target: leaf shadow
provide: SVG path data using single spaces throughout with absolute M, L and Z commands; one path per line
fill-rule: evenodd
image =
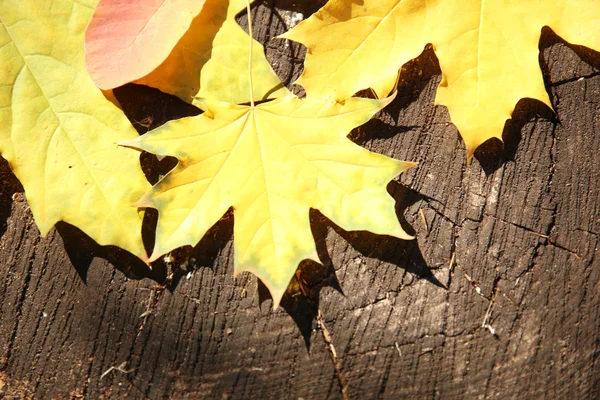
M 402 112 L 415 102 L 419 101 L 423 91 L 432 79 L 439 79 L 441 72 L 438 59 L 431 45 L 427 45 L 422 53 L 416 58 L 403 65 L 401 69 L 397 88 L 398 92 L 396 99 L 382 111 L 378 118 L 374 118 L 349 137 L 356 143 L 364 146 L 370 139 L 389 139 L 397 134 L 416 130 L 425 131 L 429 129 L 428 125 L 423 126 L 399 125 Z M 502 135 L 502 141 L 493 138 L 485 142 L 475 151 L 474 155 L 486 175 L 490 175 L 507 162 L 514 161 L 524 126 L 533 120 L 540 118 L 550 121 L 554 123 L 559 122 L 555 113 L 543 103 L 537 100 L 529 98 L 523 98 L 516 104 L 511 118 L 506 121 Z M 551 88 L 547 62 L 544 57 L 543 50 L 560 43 L 570 48 L 584 61 L 596 69 L 600 69 L 600 53 L 582 46 L 572 45 L 564 41 L 548 28 L 544 28 L 540 41 L 540 66 L 543 73 L 547 89 Z M 361 92 L 360 94 L 369 96 L 368 92 Z
M 56 224 L 56 228 L 63 241 L 65 250 L 72 265 L 83 282 L 87 285 L 87 275 L 93 259 L 97 257 L 105 260 L 109 262 L 129 279 L 138 280 L 148 278 L 153 280 L 158 283 L 163 283 L 167 275 L 167 271 L 164 263 L 160 262 L 154 263 L 151 268 L 139 258 L 128 252 L 115 246 L 102 246 L 97 243 L 77 227 L 61 221 Z M 152 224 L 151 217 L 149 218 L 144 218 L 144 230 L 152 229 L 147 226 Z
M 438 287 L 447 289 L 433 274 L 432 270 L 425 260 L 416 240 L 405 240 L 390 236 L 379 235 L 366 231 L 346 231 L 332 223 L 332 228 L 356 250 L 364 256 L 370 258 L 374 258 L 401 268 L 419 278 L 425 280 Z M 424 199 L 419 193 L 395 181 L 388 183 L 387 190 L 396 201 L 395 211 L 404 230 L 413 236 L 415 232 L 405 219 L 404 214 L 409 207 Z
M 345 296 L 336 274 L 336 269 L 327 248 L 327 237 L 329 229 L 332 229 L 355 249 L 365 257 L 372 258 L 394 265 L 440 288 L 447 289 L 433 274 L 422 253 L 416 240 L 404 240 L 389 236 L 378 235 L 365 231 L 347 231 L 338 226 L 317 210 L 311 208 L 310 213 L 311 228 L 321 264 L 308 260 L 302 262 L 281 301 L 280 305 L 296 324 L 304 340 L 307 349 L 310 353 L 311 337 L 316 325 L 315 321 L 319 311 L 319 297 L 321 289 L 330 287 Z M 410 234 L 414 234 L 414 230 L 408 224 L 404 216 L 405 211 L 414 204 L 424 199 L 419 193 L 393 180 L 388 186 L 388 192 L 396 201 L 396 213 L 403 228 Z M 267 288 L 259 280 L 259 303 L 261 304 L 271 298 Z
M 310 349 L 312 332 L 316 326 L 316 320 L 319 310 L 319 292 L 326 287 L 330 287 L 344 295 L 343 290 L 336 275 L 334 266 L 327 250 L 326 240 L 328 227 L 330 226 L 329 220 L 316 210 L 310 209 L 309 216 L 311 229 L 321 264 L 311 260 L 303 260 L 299 265 L 297 270 L 281 300 L 280 305 L 296 324 L 304 340 L 308 353 Z M 258 279 L 258 292 L 260 305 L 272 298 L 266 286 Z
M 227 244 L 232 240 L 233 234 L 233 227 L 234 221 L 232 208 L 230 208 L 224 216 L 214 225 L 207 232 L 195 246 L 186 246 L 176 249 L 169 253 L 169 257 L 172 257 L 173 261 L 169 263 L 171 268 L 171 272 L 166 283 L 166 288 L 172 292 L 176 289 L 180 282 L 182 277 L 193 271 L 203 268 L 208 268 L 213 269 L 217 259 Z
M 186 246 L 173 250 L 168 256 L 160 258 L 152 263 L 151 267 L 132 254 L 115 246 L 101 246 L 78 228 L 67 223 L 58 222 L 56 228 L 63 240 L 65 250 L 75 270 L 84 283 L 87 283 L 87 275 L 93 259 L 97 257 L 107 260 L 128 278 L 134 280 L 151 279 L 171 292 L 175 290 L 184 276 L 200 268 L 213 268 L 217 258 L 224 247 L 231 240 L 233 233 L 233 213 L 230 209 L 204 236 L 196 246 Z M 142 236 L 147 250 L 152 249 L 158 214 L 155 209 L 148 209 L 144 218 L 142 228 Z
M 562 45 L 572 50 L 577 56 L 581 60 L 593 68 L 596 74 L 600 69 L 600 52 L 581 45 L 572 44 L 566 41 L 559 36 L 549 27 L 543 27 L 539 45 L 539 60 L 544 76 L 544 80 L 547 88 L 558 82 L 551 82 L 550 75 L 550 67 L 545 52 L 551 47 L 558 44 Z M 573 76 L 572 79 L 574 81 L 580 78 L 578 76 Z
M 477 148 L 474 155 L 486 175 L 489 176 L 508 162 L 514 161 L 522 138 L 522 132 L 526 124 L 536 119 L 540 118 L 553 122 L 557 122 L 557 118 L 553 111 L 540 101 L 535 99 L 527 98 L 522 98 L 516 105 L 511 118 L 506 121 L 502 135 L 502 141 L 495 138 L 489 139 Z
M 164 93 L 157 89 L 143 85 L 131 83 L 112 90 L 115 96 L 119 102 L 124 112 L 138 133 L 143 134 L 162 125 L 168 121 L 201 114 L 202 110 L 191 104 L 187 103 L 175 96 Z
M 413 125 L 402 125 L 403 113 L 414 103 L 419 101 L 425 88 L 429 85 L 432 79 L 440 80 L 441 70 L 436 56 L 431 45 L 427 45 L 419 56 L 403 65 L 399 72 L 396 98 L 375 117 L 349 135 L 350 139 L 357 144 L 365 146 L 370 140 L 389 139 L 400 133 L 415 131 L 423 131 L 429 129 L 429 126 Z M 362 97 L 374 97 L 371 91 L 367 90 L 357 93 Z
M 316 326 L 316 319 L 318 314 L 319 304 L 318 290 L 322 287 L 327 286 L 328 283 L 312 281 L 318 276 L 327 275 L 326 280 L 333 279 L 337 281 L 334 273 L 328 270 L 321 265 L 312 261 L 306 260 L 299 265 L 297 273 L 292 279 L 280 302 L 280 307 L 287 313 L 297 326 L 304 341 L 307 351 L 310 353 L 312 333 Z M 258 279 L 258 292 L 259 304 L 263 305 L 266 302 L 273 304 L 267 300 L 272 300 L 271 294 L 266 286 Z M 307 278 L 303 278 L 303 284 L 298 279 L 298 275 L 302 276 L 306 274 Z M 308 290 L 304 289 L 301 285 L 305 285 Z M 305 274 L 299 271 L 309 271 Z
M 186 103 L 175 96 L 164 93 L 157 89 L 141 85 L 131 83 L 112 90 L 115 96 L 119 102 L 125 114 L 139 134 L 142 135 L 162 125 L 171 120 L 192 116 L 200 115 L 203 111 L 193 105 Z M 142 169 L 148 181 L 153 185 L 169 171 L 177 165 L 177 159 L 169 156 L 160 157 L 142 150 L 140 157 L 140 161 Z
M 490 175 L 508 161 L 514 161 L 519 144 L 522 138 L 522 131 L 525 125 L 533 120 L 541 118 L 555 124 L 560 122 L 560 118 L 554 111 L 540 101 L 529 98 L 523 98 L 517 103 L 511 119 L 507 120 L 502 135 L 503 143 L 496 139 L 490 139 L 479 147 L 474 154 L 486 174 Z M 566 46 L 570 49 L 584 62 L 593 68 L 595 72 L 600 71 L 600 53 L 587 47 L 568 43 L 559 36 L 549 27 L 543 27 L 539 43 L 539 63 L 543 76 L 546 89 L 553 104 L 559 100 L 554 98 L 551 91 L 552 87 L 563 82 L 553 82 L 551 77 L 549 61 L 546 54 L 547 50 L 556 45 Z M 573 76 L 570 80 L 578 80 L 580 76 Z
M 24 189 L 12 171 L 7 160 L 0 156 L 0 238 L 3 236 L 7 229 L 8 225 L 8 220 L 11 214 L 12 209 L 13 197 L 16 193 L 23 193 Z

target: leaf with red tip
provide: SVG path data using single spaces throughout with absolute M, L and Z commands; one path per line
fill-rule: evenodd
M 86 67 L 95 84 L 102 89 L 111 89 L 133 81 L 150 73 L 165 60 L 175 45 L 188 29 L 194 17 L 198 15 L 204 6 L 204 0 L 146 0 L 133 2 L 129 0 L 100 0 L 86 31 L 85 42 L 85 61 Z

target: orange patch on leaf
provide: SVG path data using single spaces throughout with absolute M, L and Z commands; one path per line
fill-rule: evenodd
M 192 21 L 200 12 L 204 5 L 204 0 L 146 0 L 135 2 L 124 0 L 100 0 L 86 31 L 85 40 L 85 65 L 92 79 L 98 87 L 105 90 L 114 88 L 136 80 L 150 73 L 165 60 L 175 45 L 188 29 Z

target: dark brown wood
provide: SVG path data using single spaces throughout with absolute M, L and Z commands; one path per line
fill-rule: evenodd
M 600 391 L 600 82 L 598 52 L 568 46 L 547 29 L 542 37 L 540 60 L 556 115 L 536 101 L 522 100 L 505 131 L 505 143 L 491 142 L 479 149 L 471 165 L 466 166 L 464 146 L 445 108 L 432 105 L 440 72 L 431 48 L 403 69 L 398 99 L 352 137 L 373 151 L 420 163 L 388 187 L 398 201 L 398 214 L 406 228 L 417 235 L 415 242 L 400 241 L 365 233 L 346 233 L 316 212 L 310 215 L 323 266 L 306 262 L 280 308 L 273 312 L 268 294 L 252 275 L 232 276 L 232 214 L 228 214 L 194 250 L 176 252 L 173 263 L 158 263 L 152 271 L 116 250 L 100 248 L 75 228 L 60 223 L 46 238 L 40 238 L 21 188 L 4 161 L 0 163 L 0 391 L 7 398 L 163 399 L 206 398 L 338 399 L 345 393 L 351 399 L 446 398 L 597 398 Z M 256 36 L 265 43 L 269 57 L 284 81 L 290 82 L 299 74 L 302 48 L 269 39 L 287 28 L 285 24 L 316 9 L 314 1 L 280 1 L 274 9 L 268 1 L 255 6 Z M 151 91 L 129 87 L 117 94 L 136 121 L 152 115 L 154 124 L 164 122 L 165 117 L 196 112 Z M 170 165 L 168 159 L 160 163 L 144 161 L 153 180 Z

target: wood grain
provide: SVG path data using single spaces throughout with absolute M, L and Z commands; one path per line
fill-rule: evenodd
M 556 114 L 534 100 L 521 100 L 504 133 L 504 142 L 486 143 L 467 167 L 464 146 L 445 108 L 432 105 L 441 72 L 431 48 L 403 68 L 398 98 L 376 118 L 351 136 L 367 149 L 420 164 L 387 187 L 397 201 L 398 215 L 406 229 L 415 233 L 418 239 L 408 242 L 360 232 L 346 233 L 315 211 L 310 215 L 323 266 L 306 262 L 280 308 L 273 313 L 267 290 L 250 274 L 232 278 L 232 232 L 234 216 L 230 213 L 194 248 L 175 252 L 173 263 L 157 263 L 152 272 L 121 251 L 99 247 L 77 229 L 62 223 L 41 239 L 20 186 L 4 161 L 0 162 L 0 390 L 6 398 L 257 399 L 338 399 L 345 393 L 351 399 L 448 398 L 596 398 L 600 392 L 600 112 L 600 56 L 589 50 L 570 46 L 545 29 L 540 46 L 540 62 Z M 265 44 L 270 61 L 288 85 L 300 74 L 303 51 L 300 46 L 270 39 L 288 28 L 288 23 L 317 9 L 316 2 L 262 2 L 255 7 L 256 37 Z M 116 93 L 141 132 L 165 120 L 199 112 L 157 92 L 129 86 Z M 146 173 L 153 180 L 173 166 L 172 160 L 153 161 L 145 155 Z

